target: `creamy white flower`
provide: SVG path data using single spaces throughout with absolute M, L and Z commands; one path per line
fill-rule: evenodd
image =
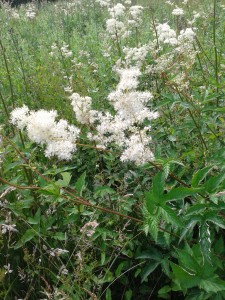
M 180 31 L 180 35 L 178 36 L 178 40 L 180 43 L 183 42 L 193 42 L 196 35 L 194 31 L 193 32 L 192 28 L 187 28 L 184 30 Z
M 111 36 L 114 40 L 116 37 L 120 37 L 125 33 L 126 29 L 126 28 L 123 22 L 121 21 L 119 21 L 113 18 L 106 20 L 106 30 Z
M 154 159 L 154 155 L 150 149 L 148 144 L 150 143 L 151 139 L 146 133 L 149 129 L 150 128 L 146 127 L 144 129 L 135 133 L 131 135 L 129 139 L 126 140 L 126 148 L 123 152 L 120 158 L 122 162 L 127 161 L 132 161 L 137 165 L 141 165 L 145 163 Z
M 26 125 L 27 123 L 27 119 L 29 112 L 29 108 L 25 105 L 24 104 L 21 108 L 17 108 L 12 111 L 11 113 L 10 122 L 14 125 L 16 125 L 19 129 L 23 129 Z
M 172 42 L 174 45 L 176 38 L 176 34 L 175 30 L 171 29 L 169 25 L 167 23 L 163 23 L 156 26 L 156 29 L 158 37 L 158 42 L 161 43 L 170 44 Z
M 172 11 L 172 15 L 177 16 L 185 15 L 184 14 L 184 12 L 182 8 L 177 7 Z
M 96 0 L 96 2 L 100 4 L 101 7 L 109 7 L 111 0 Z
M 84 96 L 86 97 L 82 97 L 77 93 L 73 93 L 69 98 L 71 101 L 72 106 L 76 116 L 76 119 L 82 124 L 88 124 L 90 121 L 90 112 L 91 108 L 92 100 L 90 97 Z
M 139 5 L 133 5 L 135 6 L 131 6 L 130 9 L 130 14 L 132 18 L 133 24 L 135 26 L 139 26 L 141 22 L 142 21 L 141 16 L 143 9 L 143 7 Z
M 30 20 L 34 19 L 36 16 L 36 9 L 35 5 L 31 4 L 28 4 L 25 14 L 25 17 Z
M 118 69 L 116 70 L 120 77 L 120 81 L 118 85 L 117 86 L 117 90 L 120 91 L 130 90 L 134 90 L 137 88 L 138 84 L 138 76 L 142 75 L 141 74 L 140 70 L 136 67 L 132 67 L 128 69 Z
M 57 156 L 61 160 L 70 160 L 72 156 L 76 149 L 76 141 L 79 135 L 80 131 L 78 128 L 72 125 L 69 125 L 67 121 L 62 119 L 56 122 L 57 112 L 52 110 L 52 111 L 41 110 L 37 111 L 29 111 L 25 106 L 25 109 L 15 109 L 11 114 L 11 122 L 18 127 L 26 128 L 28 136 L 32 141 L 42 145 L 46 146 L 45 152 L 45 156 L 48 157 Z
M 63 42 L 63 46 L 61 48 L 61 53 L 63 57 L 68 58 L 72 56 L 73 54 L 74 53 L 70 50 L 69 49 L 69 45 L 68 45 Z
M 108 9 L 109 12 L 112 18 L 116 18 L 115 19 L 124 15 L 125 10 L 125 6 L 120 3 L 117 3 L 116 5 L 111 8 Z

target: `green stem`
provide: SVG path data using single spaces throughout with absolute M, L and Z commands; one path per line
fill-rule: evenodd
M 15 99 L 13 89 L 12 81 L 10 73 L 8 64 L 6 55 L 5 53 L 5 49 L 2 43 L 1 38 L 0 39 L 0 47 L 2 51 L 3 58 L 5 65 L 6 70 L 9 83 L 10 87 L 11 96 L 13 105 L 13 108 L 15 108 Z
M 216 87 L 216 91 L 218 94 L 219 90 L 219 85 L 218 68 L 218 56 L 216 44 L 216 8 L 217 0 L 214 0 L 213 17 L 213 43 L 214 47 L 215 63 L 215 71 Z M 219 97 L 216 97 L 217 101 L 216 104 L 218 108 L 219 106 Z
M 7 117 L 8 122 L 10 123 L 10 116 L 8 111 L 7 106 L 4 99 L 2 94 L 0 90 L 0 96 L 4 109 L 5 113 Z M 13 135 L 15 135 L 15 132 L 13 127 L 11 123 L 10 126 L 12 130 Z
M 10 32 L 11 37 L 15 51 L 17 55 L 18 61 L 19 62 L 22 73 L 23 81 L 24 81 L 24 85 L 26 93 L 26 96 L 28 100 L 28 87 L 26 78 L 25 74 L 24 65 L 24 60 L 23 56 L 22 51 L 20 53 L 18 45 L 18 40 L 16 39 L 12 28 L 11 28 L 9 32 Z

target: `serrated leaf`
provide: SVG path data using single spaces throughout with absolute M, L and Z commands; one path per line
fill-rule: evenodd
M 170 164 L 168 163 L 164 165 L 163 168 L 164 175 L 164 179 L 167 179 L 170 171 Z
M 182 226 L 183 223 L 182 222 L 175 212 L 168 206 L 166 205 L 161 205 L 163 215 L 169 223 L 170 223 L 175 226 L 179 226 L 178 227 Z
M 136 258 L 139 259 L 150 259 L 158 261 L 161 261 L 162 257 L 162 253 L 160 251 L 153 247 L 152 246 L 149 250 L 145 251 L 144 251 Z
M 192 231 L 196 224 L 201 221 L 201 217 L 197 216 L 194 216 L 184 227 L 184 229 L 181 234 L 180 236 L 179 243 L 182 241 L 188 232 L 188 231 Z
M 182 265 L 186 268 L 184 269 L 190 270 L 192 274 L 197 275 L 199 270 L 201 268 L 198 263 L 195 259 L 195 258 L 190 255 L 187 251 L 183 250 L 181 250 L 177 249 L 177 251 L 180 263 Z
M 225 224 L 224 219 L 221 218 L 217 216 L 214 216 L 209 218 L 208 217 L 207 221 L 211 222 L 220 227 L 221 228 L 225 229 Z
M 83 191 L 85 185 L 86 171 L 78 178 L 78 179 L 75 184 L 75 188 L 79 194 L 80 195 L 82 195 L 82 191 Z
M 144 280 L 148 278 L 147 277 L 160 265 L 160 262 L 152 262 L 150 263 L 146 266 L 144 268 L 142 272 L 141 273 L 141 282 L 146 281 Z
M 157 210 L 156 202 L 154 198 L 154 196 L 152 192 L 146 192 L 144 193 L 145 197 L 145 204 L 148 211 L 151 215 L 154 215 Z
M 195 195 L 200 192 L 202 191 L 202 189 L 198 189 L 182 187 L 178 187 L 180 188 L 175 188 L 173 189 L 163 196 L 163 201 L 172 201 L 179 200 L 183 199 L 188 196 Z
M 193 273 L 186 270 L 178 265 L 174 263 L 170 262 L 170 264 L 172 268 L 173 273 L 174 281 L 180 284 L 182 288 L 186 288 L 185 289 L 194 287 L 199 285 L 199 282 L 200 278 Z
M 204 186 L 205 186 L 206 190 L 208 193 L 212 193 L 215 189 L 219 187 L 219 186 L 225 178 L 225 173 L 214 177 L 212 177 L 206 182 Z
M 164 192 L 165 179 L 164 174 L 163 172 L 159 172 L 153 179 L 153 183 L 152 192 L 155 199 L 157 199 L 157 201 L 159 201 Z
M 210 166 L 206 167 L 202 169 L 197 171 L 193 176 L 191 183 L 193 187 L 198 187 L 199 183 L 203 180 L 210 171 L 211 169 L 212 171 L 213 166 Z
M 195 204 L 188 209 L 186 215 L 187 216 L 194 214 L 198 214 L 203 211 L 206 210 L 207 206 L 206 204 L 197 203 Z
M 155 242 L 157 242 L 159 229 L 159 224 L 158 226 L 159 218 L 157 214 L 156 216 L 152 217 L 148 217 L 147 224 L 145 224 L 145 228 L 144 229 L 147 234 L 150 233 L 153 238 Z
M 209 226 L 206 222 L 199 227 L 199 237 L 200 237 L 199 241 L 201 250 L 203 257 L 204 258 L 210 263 L 211 261 L 211 240 Z
M 102 197 L 106 195 L 108 195 L 115 194 L 115 190 L 107 186 L 100 186 L 96 188 L 94 196 L 95 194 L 96 198 L 98 196 Z
M 222 280 L 218 278 L 214 278 L 210 279 L 202 279 L 200 282 L 199 286 L 207 292 L 212 292 L 217 293 L 221 291 L 225 291 L 225 281 Z

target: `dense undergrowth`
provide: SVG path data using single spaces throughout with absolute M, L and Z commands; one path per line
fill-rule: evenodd
M 225 249 L 224 245 L 225 213 L 225 122 L 224 118 L 225 58 L 225 5 L 220 0 L 157 1 L 149 0 L 132 3 L 124 0 L 119 3 L 105 0 L 75 0 L 52 3 L 34 3 L 13 8 L 3 1 L 0 11 L 0 120 L 1 124 L 0 141 L 0 299 L 126 299 L 184 299 L 188 300 L 225 299 Z

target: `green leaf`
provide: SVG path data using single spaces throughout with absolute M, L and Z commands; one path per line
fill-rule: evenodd
M 180 236 L 179 243 L 182 241 L 188 232 L 189 231 L 193 231 L 193 229 L 196 225 L 197 223 L 201 221 L 201 217 L 198 216 L 194 216 L 184 227 L 184 228 Z
M 79 194 L 80 195 L 82 195 L 82 191 L 83 191 L 85 185 L 86 171 L 84 173 L 83 172 L 81 176 L 80 176 L 75 184 L 75 188 Z
M 202 169 L 197 171 L 193 176 L 191 183 L 193 187 L 197 187 L 202 180 L 203 180 L 213 167 L 214 166 L 210 166 L 206 167 Z
M 170 223 L 175 226 L 179 226 L 178 227 L 182 226 L 183 223 L 182 222 L 175 212 L 168 206 L 166 205 L 161 205 L 163 215 L 169 223 Z
M 145 204 L 148 211 L 151 215 L 155 215 L 155 214 L 157 211 L 156 200 L 155 202 L 154 196 L 152 192 L 144 192 L 145 198 Z
M 164 192 L 165 179 L 164 174 L 163 172 L 159 172 L 153 179 L 153 185 L 152 190 L 154 198 L 158 201 L 159 201 Z
M 166 201 L 172 201 L 179 200 L 183 199 L 188 196 L 195 195 L 200 192 L 202 191 L 202 189 L 198 189 L 182 187 L 178 187 L 180 188 L 175 188 L 173 189 L 163 196 L 163 200 Z
M 181 264 L 186 268 L 184 269 L 191 270 L 191 271 L 192 274 L 197 275 L 199 270 L 200 269 L 201 269 L 200 265 L 198 263 L 195 259 L 195 258 L 190 255 L 185 249 L 181 250 L 177 249 L 177 251 L 179 259 L 180 264 Z
M 124 267 L 124 262 L 120 263 L 115 272 L 116 277 L 120 276 L 122 271 Z
M 146 281 L 144 280 L 148 278 L 147 277 L 160 265 L 160 262 L 152 262 L 150 263 L 146 266 L 144 268 L 142 272 L 141 273 L 141 282 Z
M 36 232 L 32 229 L 28 229 L 21 238 L 16 244 L 14 247 L 14 249 L 17 249 L 23 246 L 24 244 L 32 239 L 33 239 L 33 238 L 36 234 Z
M 182 288 L 186 288 L 185 289 L 194 287 L 199 285 L 199 282 L 200 278 L 193 273 L 186 270 L 180 266 L 174 263 L 170 262 L 171 268 L 172 266 L 173 276 L 174 282 L 180 284 Z
M 112 294 L 110 289 L 108 288 L 107 287 L 106 294 L 106 298 L 104 299 L 108 300 L 112 300 Z
M 106 195 L 113 194 L 115 194 L 115 190 L 107 186 L 100 186 L 96 188 L 95 193 L 94 192 L 95 197 L 100 197 L 98 196 L 102 197 Z
M 157 242 L 159 229 L 159 225 L 158 224 L 159 220 L 159 216 L 157 215 L 155 216 L 148 216 L 147 223 L 145 223 L 144 228 L 144 232 L 145 230 L 146 234 L 150 233 L 155 241 L 156 242 Z
M 132 298 L 132 294 L 133 294 L 131 289 L 130 289 L 126 291 L 125 294 L 125 300 L 131 300 Z
M 160 251 L 153 247 L 152 246 L 149 250 L 145 251 L 144 251 L 136 258 L 139 259 L 150 259 L 158 261 L 161 261 L 162 257 L 162 253 Z
M 211 242 L 209 226 L 207 223 L 205 223 L 201 225 L 199 229 L 199 237 L 200 237 L 199 241 L 202 254 L 205 259 L 210 263 L 211 261 Z
M 37 191 L 40 193 L 46 195 L 50 195 L 59 196 L 60 194 L 60 190 L 59 186 L 58 186 L 55 184 L 51 183 L 49 184 L 43 188 Z
M 28 217 L 27 222 L 30 224 L 38 224 L 39 223 L 38 220 L 33 219 L 35 218 Z
M 160 295 L 163 295 L 168 293 L 171 292 L 171 287 L 167 285 L 165 286 L 158 291 L 159 296 Z
M 195 214 L 199 214 L 199 216 L 201 212 L 207 209 L 207 204 L 195 203 L 197 204 L 195 204 L 188 209 L 186 215 L 187 216 Z
M 221 291 L 225 291 L 225 281 L 222 280 L 216 277 L 214 278 L 206 279 L 202 279 L 199 284 L 200 288 L 204 289 L 207 293 L 212 292 L 217 293 Z
M 66 238 L 65 233 L 61 232 L 56 232 L 53 236 L 54 239 L 57 240 L 64 241 Z
M 225 178 L 225 173 L 214 177 L 212 177 L 206 182 L 204 186 L 205 186 L 206 190 L 208 193 L 212 193 L 215 189 L 217 189 L 222 182 Z
M 213 223 L 223 229 L 225 229 L 225 224 L 224 219 L 221 218 L 217 216 L 214 216 L 207 219 L 207 221 L 209 221 Z
M 71 173 L 67 172 L 64 172 L 60 174 L 63 178 L 64 179 L 59 179 L 58 182 L 57 180 L 55 184 L 59 186 L 60 187 L 67 187 L 69 185 L 72 175 L 71 177 Z

